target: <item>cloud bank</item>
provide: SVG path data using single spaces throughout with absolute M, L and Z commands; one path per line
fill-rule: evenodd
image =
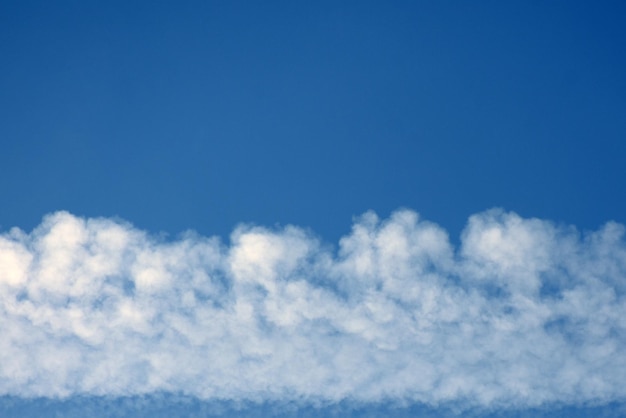
M 84 219 L 65 212 L 52 213 L 30 234 L 14 228 L 0 236 L 0 394 L 20 397 L 129 396 L 156 393 L 178 393 L 204 400 L 421 402 L 430 405 L 458 403 L 482 407 L 529 407 L 552 403 L 607 403 L 626 399 L 626 243 L 623 225 L 610 222 L 597 231 L 586 234 L 542 220 L 521 218 L 515 214 L 493 209 L 470 217 L 458 250 L 451 246 L 446 231 L 409 210 L 400 210 L 384 221 L 369 212 L 356 220 L 351 231 L 334 249 L 304 229 L 290 226 L 276 230 L 244 225 L 234 230 L 229 243 L 188 233 L 173 241 L 151 235 L 123 222 L 107 219 Z

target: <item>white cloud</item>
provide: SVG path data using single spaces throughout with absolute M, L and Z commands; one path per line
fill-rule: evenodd
M 230 244 L 192 234 L 167 242 L 120 222 L 106 219 L 82 219 L 62 211 L 48 216 L 30 235 L 14 228 L 0 236 L 0 393 L 18 396 L 131 395 L 160 392 L 184 393 L 201 399 L 262 400 L 380 401 L 459 402 L 475 406 L 533 406 L 548 403 L 610 402 L 626 398 L 626 245 L 623 225 L 608 223 L 598 231 L 581 235 L 575 229 L 555 227 L 552 223 L 495 210 L 471 216 L 458 250 L 453 249 L 444 230 L 406 209 L 383 221 L 370 212 L 357 219 L 350 234 L 342 238 L 335 252 L 303 229 L 292 226 L 277 230 L 243 226 L 234 231 Z

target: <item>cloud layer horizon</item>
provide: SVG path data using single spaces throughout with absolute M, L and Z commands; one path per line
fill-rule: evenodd
M 125 222 L 104 218 L 81 218 L 66 212 L 51 213 L 29 234 L 15 227 L 0 236 L 0 395 L 61 398 L 75 395 L 124 396 L 166 392 L 179 393 L 205 400 L 421 402 L 430 405 L 457 403 L 481 407 L 532 407 L 552 403 L 576 404 L 621 401 L 626 397 L 626 243 L 623 225 L 610 221 L 597 231 L 583 233 L 545 220 L 520 218 L 517 214 L 496 209 L 470 216 L 458 248 L 453 247 L 445 230 L 405 208 L 382 220 L 370 211 L 355 220 L 351 231 L 335 248 L 301 227 L 270 228 L 246 225 L 234 229 L 229 242 L 188 232 L 173 241 L 142 231 Z

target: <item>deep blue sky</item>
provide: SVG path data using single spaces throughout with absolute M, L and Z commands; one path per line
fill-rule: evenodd
M 372 208 L 384 216 L 400 206 L 410 207 L 458 234 L 468 215 L 494 206 L 591 229 L 610 219 L 625 221 L 626 201 L 622 192 L 626 157 L 626 7 L 623 2 L 308 2 L 62 2 L 4 1 L 0 6 L 0 142 L 0 189 L 3 197 L 0 212 L 1 227 L 33 228 L 45 213 L 61 209 L 88 216 L 119 216 L 149 230 L 176 233 L 189 228 L 226 237 L 238 222 L 306 225 L 331 242 L 348 230 L 351 217 Z
M 0 10 L 0 231 L 15 226 L 31 231 L 47 213 L 63 209 L 82 216 L 120 217 L 143 229 L 175 235 L 188 229 L 225 238 L 242 221 L 265 225 L 292 224 L 308 227 L 331 243 L 349 231 L 352 217 L 371 209 L 384 216 L 401 206 L 411 208 L 448 229 L 455 241 L 470 215 L 494 206 L 591 230 L 609 220 L 626 223 L 626 24 L 626 3 L 619 1 L 342 2 L 136 1 L 1 1 Z M 37 411 L 41 404 L 4 404 L 5 411 Z

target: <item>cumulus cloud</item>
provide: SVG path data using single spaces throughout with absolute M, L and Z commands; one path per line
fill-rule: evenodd
M 170 392 L 211 400 L 421 402 L 430 405 L 454 402 L 483 407 L 619 401 L 626 398 L 626 244 L 623 225 L 609 222 L 598 231 L 581 234 L 577 230 L 495 209 L 470 217 L 458 250 L 450 244 L 446 231 L 409 210 L 400 210 L 384 221 L 368 212 L 356 220 L 350 234 L 342 238 L 335 249 L 305 230 L 291 225 L 281 229 L 241 226 L 233 232 L 229 243 L 189 233 L 176 240 L 163 240 L 117 220 L 85 219 L 63 212 L 51 214 L 30 234 L 14 228 L 0 235 L 0 395 L 63 397 L 75 395 L 126 396 Z

